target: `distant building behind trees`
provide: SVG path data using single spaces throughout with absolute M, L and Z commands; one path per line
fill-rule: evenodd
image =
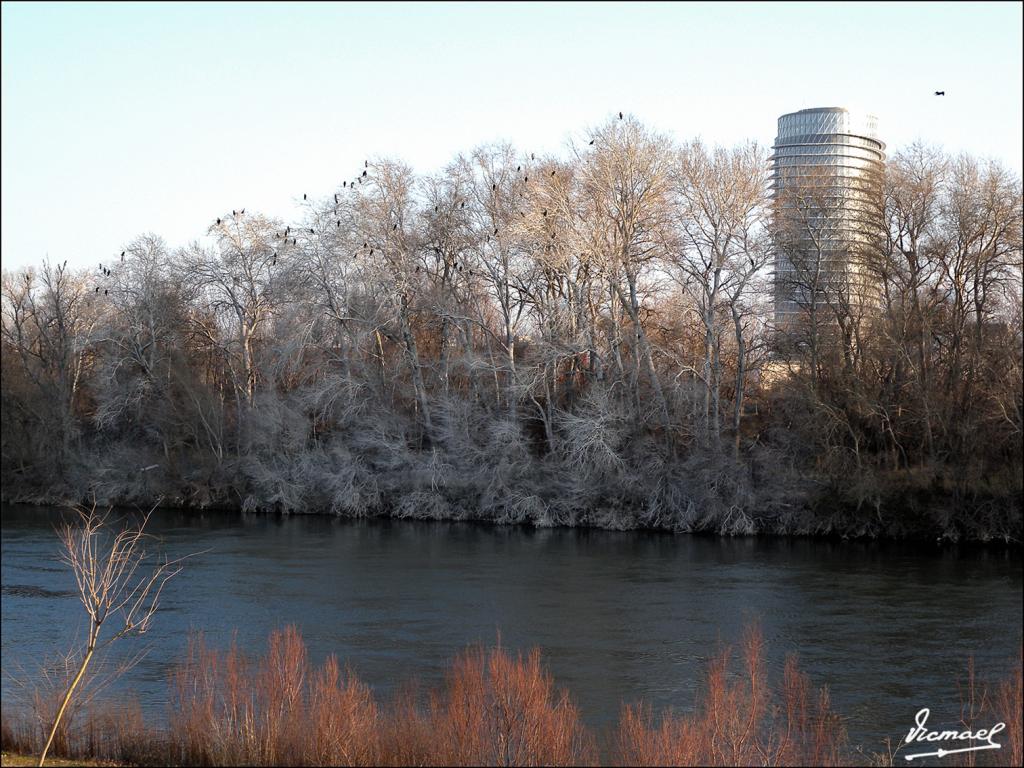
M 785 326 L 803 318 L 802 328 L 856 318 L 877 299 L 866 265 L 869 250 L 876 244 L 882 221 L 881 200 L 886 146 L 878 137 L 876 116 L 839 107 L 809 108 L 780 116 L 771 159 L 771 186 L 773 198 L 773 237 L 775 249 L 774 295 L 776 324 Z

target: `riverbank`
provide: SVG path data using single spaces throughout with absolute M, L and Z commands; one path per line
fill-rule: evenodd
M 205 484 L 162 476 L 159 466 L 145 477 L 115 466 L 101 467 L 89 484 L 56 481 L 44 487 L 4 484 L 1 502 L 43 506 L 91 505 L 244 513 L 470 522 L 549 528 L 562 527 L 622 531 L 658 531 L 735 537 L 758 535 L 853 540 L 909 540 L 929 543 L 958 542 L 1021 546 L 1024 501 L 1009 481 L 993 478 L 989 486 L 965 495 L 952 481 L 928 475 L 890 477 L 869 503 L 807 479 L 801 487 L 775 478 L 763 479 L 752 469 L 731 465 L 711 479 L 704 470 L 691 478 L 681 469 L 653 478 L 640 471 L 584 494 L 541 466 L 514 482 L 507 480 L 500 494 L 469 474 L 464 480 L 448 472 L 436 483 L 425 466 L 407 466 L 398 471 L 375 474 L 354 471 L 349 467 L 322 466 L 316 479 L 299 477 L 310 468 L 286 467 L 288 460 L 282 457 L 272 475 L 265 471 L 237 483 L 229 471 Z M 347 472 L 345 497 L 340 497 L 336 485 Z
M 115 768 L 126 764 L 100 760 L 51 758 L 47 757 L 45 765 L 54 768 L 70 768 L 74 766 L 81 766 L 85 768 Z M 0 753 L 0 766 L 14 768 L 25 768 L 38 766 L 38 758 L 28 755 L 5 752 Z
M 176 665 L 169 682 L 169 724 L 165 729 L 147 726 L 136 708 L 89 707 L 76 711 L 58 740 L 56 752 L 70 762 L 52 764 L 221 766 L 228 765 L 802 765 L 890 764 L 910 751 L 905 744 L 880 753 L 879 746 L 849 745 L 841 715 L 833 710 L 827 688 L 816 689 L 791 655 L 780 678 L 766 674 L 763 639 L 758 629 L 748 629 L 739 648 L 723 647 L 709 662 L 690 713 L 654 712 L 645 703 L 624 703 L 617 726 L 601 733 L 585 726 L 569 693 L 557 687 L 537 652 L 514 655 L 500 647 L 468 649 L 451 664 L 442 688 L 421 693 L 410 683 L 385 702 L 333 657 L 315 666 L 296 628 L 272 632 L 263 656 L 250 658 L 233 646 L 225 651 L 208 647 L 200 635 L 192 638 L 186 659 Z M 966 726 L 1006 723 L 1000 748 L 981 756 L 980 765 L 1019 765 L 1021 761 L 1022 678 L 1020 660 L 1010 678 L 987 687 L 970 678 L 964 701 L 971 702 Z M 35 717 L 13 716 L 4 708 L 3 751 L 23 755 L 37 753 L 46 716 L 44 699 L 37 699 Z M 3 765 L 29 764 L 19 757 Z

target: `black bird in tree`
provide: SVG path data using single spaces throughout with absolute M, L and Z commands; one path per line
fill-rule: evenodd
M 535 156 L 532 152 L 531 155 L 531 160 L 535 160 Z
M 517 172 L 521 172 L 521 166 L 517 166 Z
M 303 195 L 303 199 L 304 201 L 307 200 L 307 196 L 305 192 Z
M 104 295 L 109 295 L 109 293 L 108 289 L 104 289 Z
M 393 225 L 393 231 L 397 231 L 398 227 L 397 223 Z
M 367 177 L 368 174 L 367 171 L 364 170 L 363 174 L 362 172 L 362 177 Z
M 336 206 L 339 202 L 339 197 L 336 193 L 334 196 L 334 199 Z
M 945 91 L 944 90 L 942 91 L 936 91 L 934 92 L 936 96 L 943 96 L 945 95 Z
M 364 168 L 368 168 L 368 161 L 364 160 Z
M 623 112 L 620 111 L 619 114 L 619 118 L 620 120 L 623 119 Z
M 240 215 L 244 215 L 245 211 L 244 207 L 243 209 L 240 209 L 239 213 Z
M 590 146 L 594 145 L 596 139 L 592 139 L 589 143 Z
M 233 208 L 232 212 L 232 216 L 237 216 L 237 210 L 236 212 Z
M 497 235 L 498 233 L 498 228 L 495 228 L 494 231 L 494 235 Z
M 341 222 L 339 219 L 337 222 L 337 228 L 340 228 L 341 224 Z
M 297 244 L 297 238 L 293 238 L 292 243 L 293 241 L 293 246 L 296 246 Z
M 553 178 L 556 174 L 557 173 L 553 170 L 552 169 L 551 175 Z
M 343 181 L 343 188 L 346 188 L 347 186 L 347 181 Z
M 310 234 L 315 234 L 315 230 L 312 228 L 310 228 L 309 231 Z
M 100 287 L 98 286 L 96 286 L 95 291 L 95 293 L 99 294 Z
M 524 176 L 524 183 L 528 183 L 528 176 Z
M 497 189 L 497 185 L 496 184 L 492 184 L 492 191 L 496 190 Z
M 221 223 L 221 219 L 219 218 L 217 218 L 216 223 L 218 225 L 222 224 Z
M 121 254 L 121 260 L 124 261 L 126 251 L 122 251 Z
M 277 257 L 277 253 L 275 250 L 272 261 L 272 265 L 276 265 Z

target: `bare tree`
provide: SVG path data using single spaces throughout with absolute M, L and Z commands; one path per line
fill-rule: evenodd
M 692 301 L 701 323 L 704 339 L 704 357 L 701 377 L 705 391 L 703 414 L 704 431 L 711 444 L 717 443 L 720 427 L 720 394 L 722 386 L 722 340 L 731 327 L 736 346 L 737 366 L 732 422 L 737 447 L 745 386 L 748 334 L 749 297 L 756 286 L 755 279 L 767 263 L 768 253 L 764 227 L 767 203 L 766 162 L 763 151 L 753 144 L 731 150 L 719 149 L 710 152 L 698 141 L 685 146 L 681 155 L 678 173 L 682 243 L 670 262 L 675 276 Z
M 43 765 L 62 718 L 97 650 L 125 637 L 142 635 L 149 629 L 167 581 L 180 572 L 183 558 L 171 560 L 150 554 L 145 546 L 153 538 L 144 532 L 150 515 L 146 514 L 136 525 L 129 524 L 115 532 L 112 528 L 111 512 L 97 513 L 95 505 L 88 509 L 77 509 L 78 521 L 66 523 L 59 530 L 63 562 L 71 569 L 76 581 L 79 598 L 88 617 L 88 631 L 79 666 L 62 699 L 38 763 Z M 108 637 L 102 637 L 102 632 L 109 619 L 117 624 Z

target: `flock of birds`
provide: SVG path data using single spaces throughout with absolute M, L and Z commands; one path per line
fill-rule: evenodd
M 364 179 L 368 178 L 369 162 L 365 159 L 362 173 L 357 175 L 351 182 L 347 180 L 343 181 L 342 187 L 355 191 L 357 183 L 362 186 Z M 285 228 L 284 234 L 278 233 L 276 238 L 283 239 L 287 245 L 291 230 L 291 226 Z M 111 276 L 115 273 L 100 262 L 99 269 L 106 278 Z M 232 217 L 236 218 L 245 214 L 245 209 L 232 209 Z M 368 243 L 364 242 L 363 247 L 364 252 L 368 249 L 370 257 L 375 253 L 375 248 L 369 248 Z M 334 196 L 335 208 L 333 212 L 337 213 L 337 205 L 341 202 L 337 192 Z M 935 90 L 934 96 L 945 96 L 945 90 Z M 220 216 L 216 220 L 216 226 L 222 225 L 224 220 Z M 278 252 L 274 251 L 272 263 L 276 265 Z M 523 183 L 529 183 L 529 174 L 524 174 Z M 624 120 L 624 114 L 621 110 L 618 114 L 618 120 Z M 124 262 L 126 251 L 121 251 L 120 260 Z M 589 146 L 596 144 L 597 138 L 592 138 L 589 142 Z M 297 238 L 291 237 L 291 245 L 297 245 Z M 99 294 L 101 288 L 98 284 L 93 292 Z M 103 295 L 109 295 L 109 288 L 103 288 Z M 542 209 L 542 216 L 547 218 L 547 209 Z M 522 174 L 522 166 L 518 165 L 516 171 Z M 551 170 L 551 177 L 556 177 L 556 170 Z M 303 201 L 308 201 L 308 195 L 303 193 Z M 552 230 L 551 238 L 556 240 L 556 234 Z M 340 218 L 337 222 L 337 228 L 342 227 Z M 308 234 L 315 234 L 315 230 L 311 227 Z M 465 208 L 464 200 L 460 205 L 460 210 Z M 492 184 L 492 190 L 497 190 L 497 184 Z M 497 236 L 499 230 L 495 228 L 493 235 Z M 462 265 L 454 264 L 462 272 Z M 531 153 L 531 160 L 535 160 L 535 154 Z M 435 212 L 439 212 L 439 206 L 435 206 Z M 398 225 L 394 224 L 393 230 L 397 230 Z M 417 266 L 415 271 L 419 272 L 421 267 Z M 525 217 L 525 213 L 520 211 L 521 216 Z M 545 248 L 550 249 L 550 243 Z M 353 257 L 359 257 L 357 252 Z

